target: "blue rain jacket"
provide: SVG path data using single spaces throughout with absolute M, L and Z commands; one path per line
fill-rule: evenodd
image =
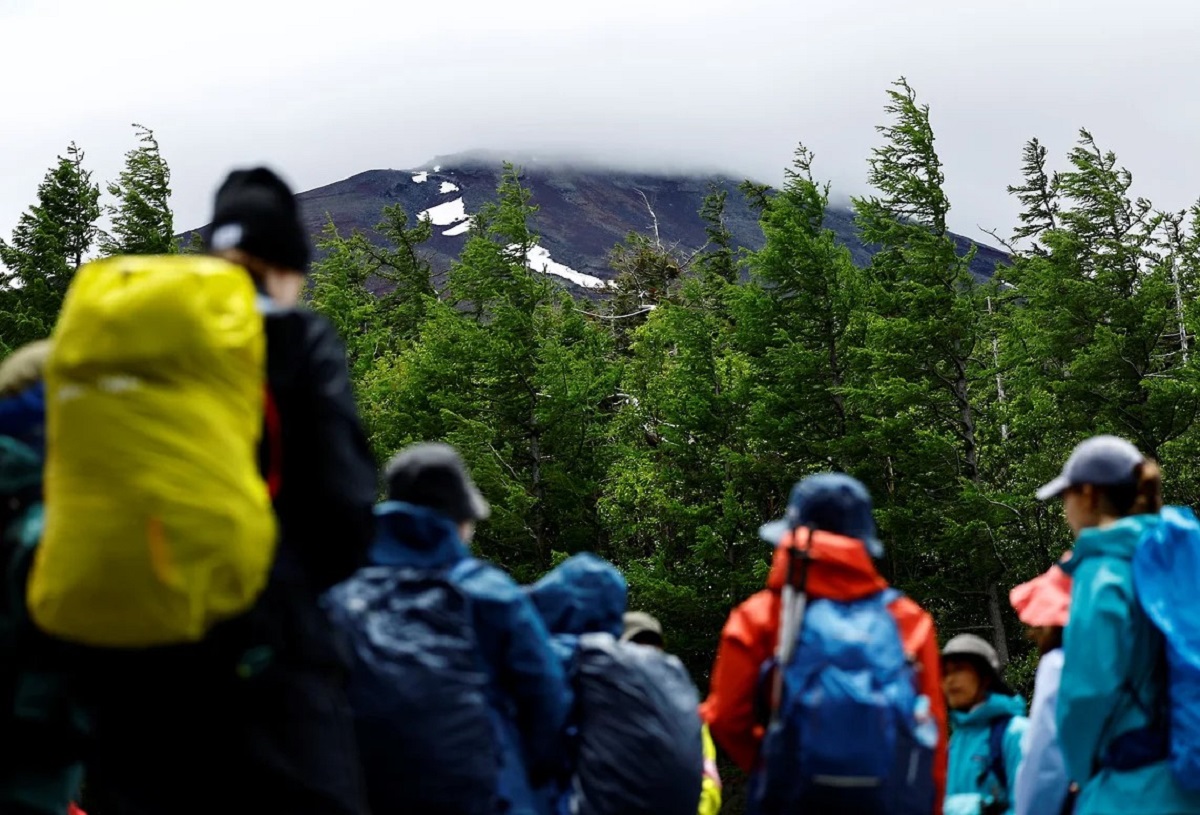
M 479 568 L 467 571 L 458 586 L 472 601 L 476 637 L 493 680 L 490 700 L 496 713 L 502 750 L 501 796 L 510 803 L 509 815 L 529 815 L 536 812 L 530 777 L 548 771 L 562 751 L 561 736 L 573 700 L 559 659 L 551 647 L 547 629 L 523 589 L 499 568 L 480 562 Z M 454 523 L 445 516 L 429 509 L 399 502 L 387 502 L 376 508 L 377 536 L 369 555 L 374 565 L 420 568 L 451 566 L 471 556 Z
M 580 553 L 569 558 L 548 573 L 528 589 L 529 595 L 551 635 L 580 635 L 586 633 L 607 632 L 617 637 L 621 636 L 627 601 L 627 587 L 625 579 L 612 564 L 590 553 Z
M 1057 735 L 1056 710 L 1064 657 L 1062 648 L 1056 648 L 1041 657 L 1036 673 L 1034 694 L 1031 706 L 1030 723 L 1025 735 L 1024 758 L 1017 776 L 1015 791 L 1015 815 L 1061 815 L 1070 785 Z
M 971 711 L 950 711 L 952 733 L 949 743 L 949 763 L 944 815 L 978 815 L 983 803 L 1003 797 L 1007 804 L 1005 813 L 1012 813 L 1017 775 L 1022 762 L 1023 739 L 1028 725 L 1025 700 L 1021 697 L 993 693 Z M 1003 791 L 995 789 L 997 781 L 991 773 L 980 784 L 980 776 L 991 761 L 990 741 L 991 724 L 994 719 L 1009 715 L 1013 716 L 1005 730 L 1002 752 L 1009 785 Z
M 1155 531 L 1161 519 L 1156 515 L 1129 516 L 1107 527 L 1085 529 L 1077 538 L 1073 557 L 1061 566 L 1073 579 L 1071 618 L 1064 637 L 1065 657 L 1057 710 L 1059 739 L 1070 777 L 1082 786 L 1075 810 L 1077 815 L 1171 815 L 1200 812 L 1200 794 L 1184 792 L 1175 784 L 1166 759 L 1127 772 L 1098 767 L 1115 737 L 1147 725 L 1152 712 L 1163 710 L 1166 685 L 1162 669 L 1163 639 L 1137 603 L 1133 585 L 1132 557 L 1141 540 Z

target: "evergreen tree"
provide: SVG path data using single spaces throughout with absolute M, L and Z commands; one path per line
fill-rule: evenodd
M 370 267 L 360 242 L 340 235 L 331 218 L 316 246 L 324 255 L 312 265 L 306 282 L 309 305 L 330 319 L 346 345 L 347 360 L 353 381 L 357 381 L 369 370 L 379 352 L 391 346 L 394 339 L 381 323 L 382 303 L 367 287 Z
M 430 299 L 416 342 L 393 357 L 382 359 L 365 379 L 362 390 L 368 416 L 387 416 L 387 434 L 377 441 L 385 455 L 414 439 L 443 439 L 461 449 L 484 493 L 492 499 L 496 514 L 481 532 L 480 548 L 524 578 L 534 578 L 550 565 L 553 553 L 603 548 L 603 537 L 594 498 L 604 473 L 605 448 L 600 442 L 604 415 L 617 386 L 606 333 L 588 321 L 570 296 L 548 276 L 529 270 L 527 256 L 538 240 L 530 222 L 536 212 L 515 168 L 506 164 L 496 203 L 482 206 L 461 255 L 449 273 L 445 300 Z
M 740 347 L 741 319 L 749 326 L 764 324 L 753 316 L 754 303 L 739 303 L 738 267 L 723 225 L 725 196 L 713 192 L 701 211 L 711 241 L 690 262 L 676 294 L 659 302 L 644 324 L 634 331 L 622 379 L 620 407 L 610 429 L 612 460 L 601 505 L 614 556 L 629 576 L 631 601 L 658 614 L 674 633 L 672 649 L 702 676 L 711 655 L 712 637 L 730 607 L 761 584 L 765 550 L 756 538 L 757 527 L 786 487 L 787 472 L 779 468 L 771 452 L 752 436 L 748 419 L 754 407 L 756 368 Z
M 38 201 L 21 215 L 10 242 L 0 241 L 0 345 L 10 349 L 26 342 L 49 336 L 64 296 L 76 269 L 82 264 L 97 235 L 97 221 L 100 214 L 98 186 L 91 181 L 91 171 L 84 170 L 84 152 L 72 142 L 38 187 Z
M 383 219 L 375 228 L 382 241 L 377 243 L 359 230 L 348 236 L 341 236 L 331 219 L 317 245 L 324 257 L 314 263 L 308 281 L 310 306 L 331 318 L 346 342 L 349 362 L 356 380 L 367 373 L 377 359 L 399 352 L 417 337 L 435 293 L 431 279 L 432 270 L 420 247 L 433 235 L 430 223 L 424 219 L 408 228 L 408 215 L 400 204 L 383 209 Z
M 624 354 L 628 351 L 634 331 L 648 319 L 650 313 L 663 301 L 678 294 L 682 277 L 689 261 L 677 248 L 665 246 L 657 235 L 652 237 L 639 233 L 629 233 L 623 243 L 614 247 L 609 256 L 609 264 L 615 273 L 607 306 L 607 322 L 618 349 Z
M 433 283 L 433 271 L 421 248 L 433 236 L 432 222 L 423 218 L 410 228 L 408 215 L 401 205 L 392 205 L 383 209 L 383 219 L 375 228 L 387 243 L 381 248 L 360 235 L 358 239 L 363 247 L 364 254 L 372 261 L 371 274 L 378 279 L 390 290 L 382 295 L 382 304 L 387 324 L 395 336 L 406 341 L 415 338 L 426 317 L 430 300 L 438 296 Z
M 101 244 L 105 254 L 171 254 L 180 250 L 174 235 L 173 217 L 170 207 L 170 169 L 160 153 L 158 142 L 150 128 L 134 123 L 140 145 L 126 153 L 125 166 L 116 182 L 107 184 L 107 192 L 118 202 L 105 208 L 112 221 L 112 232 L 104 235 Z
M 1059 200 L 1059 178 L 1057 174 L 1047 175 L 1046 166 L 1047 149 L 1035 138 L 1026 143 L 1023 153 L 1023 183 L 1019 186 L 1008 186 L 1008 192 L 1019 200 L 1023 207 L 1019 217 L 1021 224 L 1013 233 L 1014 240 L 1031 239 L 1035 241 L 1044 233 L 1058 228 Z M 1039 252 L 1043 249 L 1035 243 L 1034 250 Z
M 762 249 L 750 256 L 751 283 L 737 291 L 736 310 L 747 330 L 741 332 L 753 356 L 761 359 L 760 383 L 751 414 L 761 436 L 771 441 L 766 448 L 781 456 L 781 463 L 798 474 L 812 466 L 848 468 L 845 444 L 852 423 L 845 396 L 849 349 L 861 344 L 850 319 L 863 295 L 861 273 L 854 267 L 849 252 L 824 225 L 830 185 L 817 185 L 811 174 L 812 155 L 802 144 L 796 151 L 792 166 L 786 170 L 782 191 L 761 201 L 761 223 L 766 241 Z M 764 325 L 754 326 L 753 315 L 760 315 Z M 754 336 L 762 338 L 761 346 L 750 345 Z
M 202 234 L 198 231 L 193 231 L 185 242 L 180 241 L 179 248 L 179 252 L 183 254 L 201 254 L 205 252 L 205 247 Z
M 864 326 L 864 345 L 858 357 L 853 397 L 867 418 L 861 440 L 869 443 L 857 463 L 881 500 L 879 514 L 900 583 L 940 609 L 943 623 L 976 624 L 971 611 L 956 608 L 952 592 L 970 591 L 985 597 L 993 640 L 1003 659 L 1007 659 L 1006 609 L 998 584 L 1006 565 L 998 542 L 1011 519 L 997 514 L 988 500 L 989 486 L 981 451 L 984 440 L 981 425 L 989 399 L 990 378 L 984 350 L 990 334 L 986 308 L 987 294 L 969 271 L 975 247 L 961 254 L 946 224 L 950 208 L 927 106 L 917 104 L 914 90 L 901 78 L 889 92 L 887 111 L 893 123 L 878 128 L 886 141 L 871 157 L 869 179 L 879 195 L 854 200 L 863 241 L 879 247 L 868 268 L 865 305 L 855 316 Z
M 1011 274 L 1013 305 L 1007 309 L 1006 344 L 1018 401 L 1037 420 L 1021 419 L 1029 437 L 1026 450 L 1040 478 L 1072 445 L 1087 435 L 1104 432 L 1127 436 L 1149 455 L 1180 464 L 1186 473 L 1197 447 L 1191 429 L 1200 406 L 1190 339 L 1194 324 L 1196 240 L 1187 234 L 1183 214 L 1157 214 L 1147 200 L 1131 197 L 1132 175 L 1118 164 L 1113 152 L 1101 150 L 1087 131 L 1081 129 L 1079 141 L 1068 155 L 1069 169 L 1048 180 L 1026 161 L 1026 183 L 1012 190 L 1026 204 L 1022 222 L 1038 224 L 1034 251 L 1017 255 Z

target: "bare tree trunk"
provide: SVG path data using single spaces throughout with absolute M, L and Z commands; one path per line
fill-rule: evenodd
M 954 383 L 954 394 L 959 404 L 965 449 L 964 456 L 968 478 L 982 489 L 982 480 L 978 457 L 978 447 L 973 408 L 970 402 L 967 374 L 967 361 L 961 355 L 956 361 L 958 375 Z M 1002 613 L 1001 599 L 998 586 L 994 581 L 988 581 L 988 599 L 990 621 L 993 631 L 993 640 L 1003 665 L 1008 662 L 1007 633 Z
M 999 345 L 997 332 L 993 328 L 990 332 L 994 366 L 996 370 L 996 381 L 998 404 L 1003 405 L 1007 402 L 1003 379 L 1000 370 Z M 1007 423 L 1002 423 L 1000 428 L 1002 441 L 1007 441 L 1009 436 L 1009 429 Z M 994 316 L 992 301 L 989 296 L 986 300 L 989 317 Z
M 846 433 L 846 414 L 843 395 L 838 392 L 843 383 L 843 379 L 837 347 L 837 338 L 833 321 L 827 321 L 825 333 L 828 351 L 831 382 L 833 387 L 832 398 L 838 421 L 838 432 L 839 438 L 844 437 Z
M 536 405 L 536 399 L 531 401 L 531 430 L 530 437 L 531 477 L 534 500 L 534 516 L 532 520 L 538 557 L 543 565 L 549 562 L 549 554 L 545 531 L 545 489 L 541 475 L 540 429 L 534 412 Z
M 1009 653 L 1007 645 L 1006 632 L 1003 617 L 1003 611 L 999 589 L 995 582 L 989 582 L 988 591 L 988 604 L 993 632 L 993 643 L 996 648 L 1002 666 L 1007 664 L 1009 660 Z
M 1178 322 L 1179 339 L 1183 365 L 1188 364 L 1189 354 L 1189 349 L 1187 329 L 1184 317 L 1185 318 L 1182 288 L 1179 272 L 1178 258 L 1172 257 L 1172 281 L 1174 290 L 1176 318 Z

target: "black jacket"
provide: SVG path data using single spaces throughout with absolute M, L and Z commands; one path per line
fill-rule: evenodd
M 377 497 L 377 474 L 373 457 L 359 420 L 348 374 L 344 346 L 331 323 L 316 312 L 300 309 L 268 309 L 266 321 L 269 390 L 280 420 L 278 433 L 264 432 L 262 455 L 264 473 L 277 469 L 280 476 L 275 505 L 280 525 L 279 548 L 271 579 L 260 605 L 260 623 L 273 629 L 272 639 L 285 659 L 326 665 L 337 658 L 330 632 L 318 604 L 322 592 L 352 575 L 364 562 L 374 529 L 373 507 Z

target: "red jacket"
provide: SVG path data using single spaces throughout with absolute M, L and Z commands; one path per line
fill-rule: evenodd
M 776 649 L 782 590 L 787 574 L 789 535 L 776 549 L 766 588 L 752 596 L 734 609 L 724 627 L 713 671 L 709 696 L 701 706 L 701 714 L 715 740 L 745 772 L 750 772 L 756 764 L 764 728 L 755 716 L 755 697 L 761 665 L 773 655 Z M 905 649 L 918 664 L 918 691 L 928 696 L 941 735 L 934 759 L 935 815 L 940 815 L 945 791 L 947 764 L 947 716 L 941 685 L 941 659 L 932 617 L 909 598 L 903 596 L 888 607 L 897 623 Z M 861 541 L 819 531 L 812 535 L 811 558 L 806 584 L 809 597 L 852 601 L 887 588 Z

